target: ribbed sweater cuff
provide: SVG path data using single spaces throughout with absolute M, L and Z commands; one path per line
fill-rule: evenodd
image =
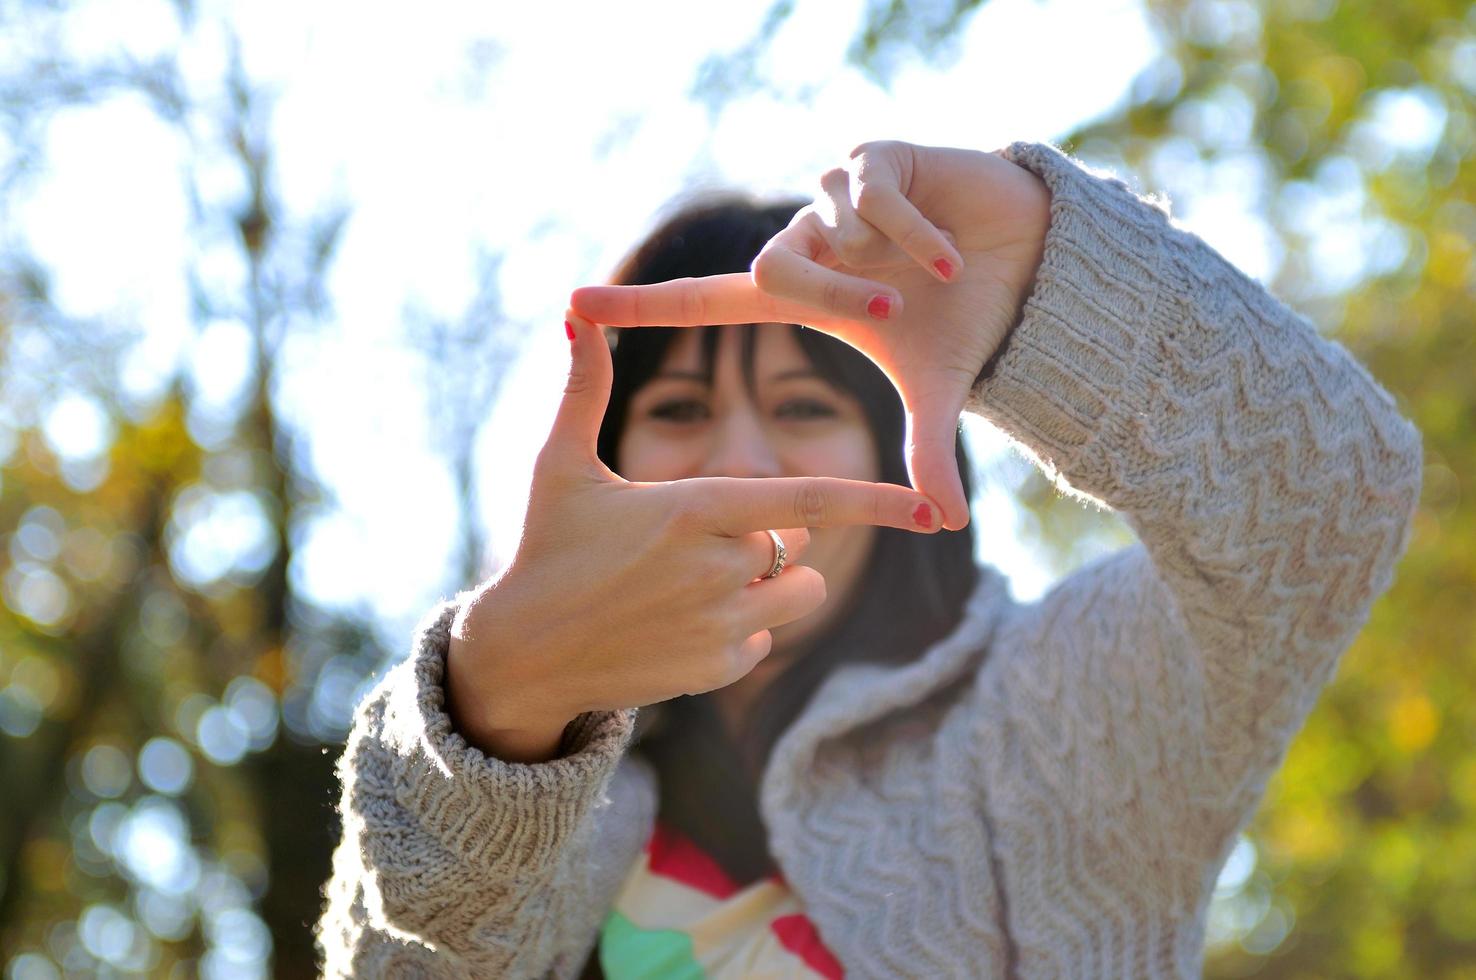
M 511 763 L 489 756 L 469 744 L 453 728 L 445 707 L 444 675 L 451 625 L 468 592 L 433 609 L 417 630 L 413 656 L 394 670 L 402 675 L 388 679 L 389 693 L 382 736 L 391 750 L 396 799 L 457 858 L 493 873 L 536 873 L 553 861 L 572 835 L 579 831 L 589 810 L 602 802 L 610 777 L 622 757 L 634 728 L 635 710 L 581 714 L 566 727 L 558 758 L 537 764 Z
M 1145 401 L 1139 359 L 1151 345 L 1147 337 L 1169 275 L 1162 231 L 1168 216 L 1155 201 L 1142 199 L 1115 177 L 1097 175 L 1050 145 L 1017 141 L 1003 151 L 1003 157 L 1041 177 L 1051 192 L 1050 223 L 1035 284 L 1003 352 L 976 382 L 966 407 L 992 421 L 1034 453 L 1052 476 L 1063 475 L 1078 489 L 1096 495 L 1104 488 L 1080 485 L 1074 477 L 1087 447 Z

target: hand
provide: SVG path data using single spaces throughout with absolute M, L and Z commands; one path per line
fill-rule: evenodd
M 912 486 L 937 502 L 949 530 L 967 526 L 969 513 L 954 455 L 958 420 L 976 375 L 1016 321 L 1040 263 L 1049 219 L 1050 193 L 1038 177 L 993 153 L 885 141 L 862 144 L 845 165 L 821 176 L 821 194 L 763 249 L 749 274 L 723 275 L 644 286 L 585 287 L 575 291 L 570 304 L 581 316 L 612 326 L 730 324 L 777 321 L 803 323 L 837 337 L 866 354 L 897 387 L 907 414 L 907 459 Z
M 483 585 L 452 624 L 446 691 L 453 722 L 467 740 L 512 762 L 552 757 L 564 725 L 582 712 L 634 707 L 726 686 L 747 674 L 772 648 L 771 628 L 801 618 L 823 604 L 827 592 L 819 571 L 793 563 L 809 545 L 808 527 L 871 524 L 935 533 L 941 526 L 924 497 L 905 487 L 834 478 L 697 478 L 664 483 L 627 483 L 596 457 L 596 440 L 609 399 L 613 370 L 609 349 L 598 328 L 570 313 L 574 358 L 565 394 L 548 440 L 536 460 L 523 532 L 514 557 L 498 578 Z M 778 576 L 762 579 L 773 563 L 772 527 L 785 543 L 791 561 Z

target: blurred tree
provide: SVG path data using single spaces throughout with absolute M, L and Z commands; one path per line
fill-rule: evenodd
M 482 255 L 478 264 L 478 291 L 454 323 L 411 303 L 405 314 L 406 335 L 411 347 L 422 352 L 428 371 L 424 385 L 429 399 L 431 440 L 450 463 L 458 509 L 460 547 L 450 587 L 457 591 L 486 578 L 497 570 L 487 567 L 489 547 L 479 514 L 482 497 L 476 461 L 477 437 L 485 426 L 506 379 L 506 369 L 515 360 L 527 330 L 504 315 L 498 283 L 503 261 L 500 255 Z
M 311 933 L 336 831 L 329 743 L 342 737 L 359 686 L 386 659 L 369 620 L 317 608 L 291 584 L 293 543 L 312 514 L 331 504 L 311 471 L 301 438 L 276 408 L 284 343 L 327 313 L 322 281 L 346 213 L 339 207 L 294 222 L 283 215 L 271 191 L 270 106 L 252 86 L 233 43 L 210 92 L 193 91 L 169 55 L 144 63 L 118 54 L 95 59 L 71 54 L 59 4 L 35 3 L 8 8 L 7 32 L 27 42 L 7 49 L 0 81 L 0 117 L 10 159 L 0 184 L 0 213 L 8 213 L 39 169 L 48 127 L 70 110 L 119 98 L 138 100 L 195 145 L 184 176 L 197 240 L 190 275 L 195 327 L 227 325 L 248 337 L 242 391 L 229 405 L 212 404 L 177 371 L 161 396 L 138 402 L 123 395 L 123 355 L 141 331 L 116 322 L 76 322 L 55 298 L 47 269 L 12 234 L 0 254 L 0 518 L 4 607 L 0 609 L 0 763 L 9 800 L 0 811 L 0 947 L 11 960 L 6 975 L 45 976 L 51 959 L 72 975 L 116 971 L 167 974 L 176 966 L 210 975 L 315 976 Z M 200 170 L 234 171 L 244 195 L 223 200 L 200 191 Z M 231 289 L 202 274 L 206 254 L 240 273 Z M 164 5 L 189 29 L 192 7 Z
M 249 74 L 229 20 L 202 17 L 190 0 L 160 0 L 133 13 L 174 22 L 154 56 L 85 41 L 98 6 L 26 0 L 0 11 L 8 42 L 0 48 L 0 533 L 0 771 L 10 800 L 0 811 L 0 966 L 16 977 L 111 974 L 308 977 L 317 975 L 311 932 L 338 833 L 332 765 L 360 693 L 388 659 L 371 611 L 327 609 L 303 592 L 293 562 L 297 543 L 335 504 L 310 463 L 303 423 L 288 416 L 282 395 L 299 345 L 332 314 L 324 285 L 348 211 L 331 201 L 313 214 L 289 214 L 276 195 L 271 97 Z M 163 389 L 141 396 L 125 380 L 156 324 L 128 321 L 122 312 L 79 319 L 46 263 L 34 255 L 24 208 L 54 161 L 54 135 L 98 107 L 123 114 L 140 138 L 178 146 L 187 238 L 184 267 L 196 364 L 169 366 Z M 481 577 L 486 547 L 478 513 L 473 447 L 513 355 L 517 333 L 501 314 L 495 258 L 482 262 L 482 288 L 455 324 L 408 307 L 409 339 L 426 360 L 433 435 L 451 463 L 461 511 L 461 551 L 448 583 L 458 589 Z M 239 379 L 219 392 L 200 380 L 201 368 Z M 114 221 L 110 202 L 86 221 Z
M 1476 552 L 1476 338 L 1469 327 L 1476 282 L 1476 170 L 1471 164 L 1476 67 L 1476 6 L 1444 0 L 1383 4 L 1357 0 L 1151 0 L 1147 3 L 1162 54 L 1136 81 L 1125 104 L 1062 140 L 1067 149 L 1147 190 L 1167 192 L 1175 211 L 1353 351 L 1394 394 L 1425 435 L 1425 488 L 1413 538 L 1392 591 L 1381 600 L 1270 788 L 1267 799 L 1227 868 L 1213 909 L 1207 973 L 1217 977 L 1468 977 L 1476 956 Z M 884 82 L 905 59 L 935 59 L 982 5 L 978 0 L 869 2 L 851 49 L 851 60 Z M 1071 566 L 1114 539 L 1113 521 L 1056 498 L 1033 476 L 1017 487 L 1045 530 L 1039 541 Z M 754 59 L 797 4 L 783 0 L 752 44 L 707 63 L 697 89 L 714 104 L 752 87 Z M 1084 532 L 1095 540 L 1061 558 L 1063 545 Z
M 202 16 L 190 0 L 160 0 L 132 11 L 167 39 L 148 57 L 86 39 L 98 6 L 23 0 L 0 11 L 7 42 L 0 46 L 0 533 L 0 766 L 9 801 L 0 811 L 0 967 L 18 977 L 115 973 L 305 977 L 317 975 L 311 934 L 337 833 L 332 765 L 359 694 L 388 659 L 372 612 L 325 609 L 302 591 L 293 567 L 295 545 L 335 504 L 310 464 L 305 433 L 282 405 L 294 347 L 332 315 L 324 284 L 348 211 L 331 201 L 314 214 L 290 215 L 276 196 L 271 97 L 249 74 L 229 20 Z M 140 138 L 178 146 L 186 225 L 185 265 L 196 365 L 170 367 L 163 390 L 140 397 L 124 379 L 155 326 L 117 314 L 79 319 L 33 246 L 23 209 L 54 161 L 54 135 L 98 107 L 123 113 Z M 481 577 L 486 553 L 472 453 L 519 336 L 500 311 L 495 257 L 482 261 L 481 289 L 455 324 L 408 307 L 409 339 L 426 360 L 433 435 L 451 463 L 461 514 L 460 553 L 448 583 L 458 589 Z M 198 378 L 203 367 L 240 378 L 233 393 L 209 390 Z M 116 221 L 109 209 L 86 221 Z

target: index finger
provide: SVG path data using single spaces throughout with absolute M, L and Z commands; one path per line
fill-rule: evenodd
M 570 307 L 583 318 L 610 326 L 686 326 L 775 322 L 804 322 L 798 318 L 816 312 L 761 292 L 748 273 L 732 273 L 696 278 L 686 278 L 648 285 L 585 286 L 573 290 Z
M 685 488 L 693 512 L 715 533 L 736 536 L 774 528 L 862 525 L 888 526 L 911 531 L 932 532 L 940 529 L 939 512 L 926 496 L 904 486 L 828 477 L 743 478 L 704 477 L 681 480 L 671 485 Z

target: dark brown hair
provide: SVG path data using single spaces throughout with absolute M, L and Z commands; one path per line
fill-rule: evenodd
M 929 535 L 878 527 L 870 557 L 851 602 L 834 627 L 765 688 L 737 745 L 727 736 L 709 696 L 677 697 L 660 705 L 658 723 L 643 732 L 635 748 L 656 767 L 660 787 L 659 818 L 706 850 L 742 885 L 773 870 L 757 805 L 755 778 L 776 742 L 830 673 L 847 662 L 909 662 L 954 629 L 977 580 L 971 527 Z M 805 201 L 790 200 L 764 205 L 734 194 L 691 202 L 661 224 L 620 264 L 611 281 L 622 284 L 647 284 L 685 277 L 747 271 L 764 243 L 785 227 Z M 808 359 L 825 380 L 859 400 L 876 444 L 883 482 L 908 485 L 904 453 L 905 417 L 901 400 L 888 378 L 865 356 L 843 342 L 815 330 L 795 327 L 795 336 Z M 602 461 L 619 474 L 618 446 L 632 396 L 657 372 L 680 328 L 648 327 L 619 330 L 613 352 L 614 383 L 596 447 Z M 703 371 L 710 384 L 719 337 L 716 329 L 700 328 Z M 741 349 L 744 380 L 752 388 L 755 332 L 745 331 Z M 966 494 L 971 492 L 971 468 L 960 439 L 956 454 Z

